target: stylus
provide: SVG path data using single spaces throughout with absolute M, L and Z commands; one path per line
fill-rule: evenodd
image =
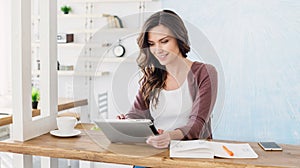
M 154 124 L 152 124 L 148 127 L 150 127 L 154 135 L 159 135 L 159 133 L 155 127 Z

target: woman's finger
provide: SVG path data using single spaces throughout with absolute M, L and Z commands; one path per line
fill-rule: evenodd
M 163 134 L 164 132 L 164 130 L 160 129 L 157 130 L 159 134 Z
M 117 115 L 117 119 L 121 119 L 119 120 L 125 119 L 125 115 L 123 114 L 119 114 L 121 115 Z

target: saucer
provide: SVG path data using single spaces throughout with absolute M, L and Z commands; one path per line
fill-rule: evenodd
M 82 131 L 74 129 L 72 132 L 68 133 L 63 133 L 59 130 L 54 130 L 50 131 L 50 134 L 58 137 L 71 137 L 79 135 L 81 132 Z

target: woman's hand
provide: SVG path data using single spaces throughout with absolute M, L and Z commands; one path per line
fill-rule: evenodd
M 157 129 L 157 130 L 159 134 L 163 134 L 164 132 L 165 131 L 161 129 Z
M 155 136 L 151 136 L 147 139 L 146 143 L 151 145 L 156 148 L 167 148 L 169 146 L 170 142 L 170 140 L 179 140 L 184 138 L 184 136 L 181 130 L 177 129 L 172 131 L 165 131 L 161 129 L 158 129 L 158 131 L 160 135 Z
M 169 146 L 171 138 L 169 133 L 167 132 L 165 132 L 161 134 L 156 136 L 152 136 L 148 137 L 148 140 L 147 138 L 146 143 L 151 145 L 156 148 L 167 148 Z
M 116 118 L 121 120 L 126 119 L 126 118 L 124 114 L 120 114 L 119 116 L 118 114 Z

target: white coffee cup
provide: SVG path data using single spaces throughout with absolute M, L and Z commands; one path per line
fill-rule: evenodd
M 72 133 L 74 131 L 74 127 L 75 127 L 77 123 L 77 119 L 74 117 L 60 117 L 56 118 L 57 122 L 57 126 L 59 131 L 62 131 L 60 132 L 66 134 L 68 133 Z

